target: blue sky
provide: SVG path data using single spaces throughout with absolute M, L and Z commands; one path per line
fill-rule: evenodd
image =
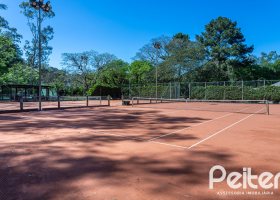
M 253 44 L 255 47 L 254 55 L 258 55 L 262 52 L 267 52 L 273 50 L 280 52 L 280 0 L 118 0 L 50 0 L 57 16 L 46 23 L 54 27 L 55 37 L 51 44 L 54 49 L 49 61 L 52 66 L 60 68 L 61 54 L 68 52 L 80 52 L 90 50 L 95 50 L 99 52 L 109 52 L 124 60 L 129 62 L 139 49 L 151 39 L 163 35 L 171 36 L 178 32 L 182 32 L 188 34 L 193 38 L 204 30 L 204 26 L 212 19 L 221 16 L 228 17 L 237 22 L 245 36 L 247 44 Z M 1 15 L 5 17 L 10 23 L 10 25 L 17 28 L 19 33 L 23 35 L 24 40 L 30 39 L 31 35 L 25 17 L 21 14 L 18 6 L 22 0 L 3 0 L 0 2 L 8 5 L 8 11 L 1 11 Z

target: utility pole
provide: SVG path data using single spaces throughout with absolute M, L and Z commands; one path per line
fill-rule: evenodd
M 31 6 L 37 10 L 38 10 L 39 14 L 39 17 L 38 22 L 39 20 L 38 27 L 38 33 L 39 53 L 38 57 L 39 67 L 39 92 L 38 90 L 39 96 L 39 111 L 42 111 L 42 44 L 41 33 L 42 13 L 41 13 L 42 11 L 47 12 L 49 12 L 51 8 L 50 5 L 50 1 L 49 1 L 45 4 L 44 5 L 44 0 L 40 0 L 38 1 L 34 0 L 30 0 L 30 6 Z
M 157 104 L 158 94 L 158 63 L 156 63 L 156 102 Z M 155 42 L 153 45 L 156 50 L 157 50 L 157 54 L 159 55 L 159 51 L 161 48 L 161 44 L 159 42 Z

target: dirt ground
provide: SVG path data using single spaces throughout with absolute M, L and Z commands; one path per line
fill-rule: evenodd
M 271 115 L 259 114 L 200 111 L 142 108 L 122 107 L 119 102 L 112 102 L 111 107 L 84 108 L 8 114 L 0 114 L 0 199 L 7 200 L 105 200 L 177 200 L 196 199 L 200 200 L 217 199 L 280 199 L 280 189 L 263 190 L 258 189 L 259 194 L 224 194 L 224 192 L 245 192 L 252 191 L 242 189 L 234 190 L 229 188 L 225 182 L 216 184 L 213 190 L 209 190 L 209 170 L 216 165 L 221 165 L 229 172 L 242 172 L 244 166 L 252 168 L 254 175 L 267 171 L 275 174 L 280 172 L 280 105 L 271 105 Z M 263 191 L 272 193 L 263 195 Z

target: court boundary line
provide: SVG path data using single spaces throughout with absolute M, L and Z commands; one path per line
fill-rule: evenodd
M 104 131 L 94 131 L 92 132 L 100 135 L 102 134 L 104 135 L 108 135 L 124 138 L 126 140 L 131 140 L 144 142 L 148 144 L 151 143 L 158 144 L 162 145 L 175 147 L 178 148 L 186 149 L 189 147 L 185 147 L 183 146 L 177 145 L 166 143 L 153 141 L 149 142 L 147 140 L 143 139 L 130 136 L 128 136 L 117 134 L 111 133 Z
M 225 117 L 231 116 L 232 115 L 236 113 L 229 113 L 227 114 L 213 119 L 203 122 L 202 122 L 198 124 L 191 126 L 178 130 L 174 131 L 170 133 L 166 134 L 156 137 L 153 138 L 148 140 L 148 142 L 151 142 L 161 138 L 169 136 L 182 131 L 190 129 L 194 127 L 197 127 L 204 124 L 209 123 L 216 120 L 221 119 Z M 250 108 L 249 107 L 245 108 L 238 111 L 242 111 Z
M 149 139 L 148 142 L 153 142 L 155 140 L 168 136 L 173 134 L 178 133 L 185 130 L 191 129 L 191 128 L 199 126 L 210 122 L 216 120 L 232 115 L 233 114 L 229 113 L 227 114 L 222 116 L 209 120 L 200 123 L 192 126 L 184 127 L 186 128 L 176 130 L 170 133 L 169 133 L 159 136 Z
M 205 138 L 194 144 L 189 147 L 187 147 L 189 150 L 208 140 L 217 135 L 229 129 L 242 122 L 253 116 L 259 112 L 265 109 L 263 108 L 258 111 L 245 117 L 234 123 L 233 123 L 230 125 L 224 128 L 223 129 L 216 132 Z
M 151 143 L 163 145 L 168 146 L 179 148 L 184 149 L 188 149 L 188 147 L 186 147 L 179 145 L 172 144 L 168 143 L 161 142 L 151 141 L 153 142 L 149 142 Z
M 132 136 L 127 136 L 119 134 L 109 133 L 109 131 L 105 130 L 107 131 L 100 130 L 102 131 L 95 130 L 91 130 L 94 132 L 92 133 L 108 135 L 124 138 L 126 140 L 131 140 L 138 141 L 163 145 L 168 146 L 170 146 L 183 149 L 190 149 L 213 137 L 224 131 L 225 131 L 234 126 L 251 117 L 261 111 L 265 109 L 266 108 L 263 108 L 258 111 L 228 126 L 217 132 L 198 142 L 189 147 L 183 146 L 168 143 L 153 141 L 157 139 L 151 140 L 153 139 L 148 140 L 139 138 Z M 175 131 L 175 133 L 194 127 L 201 126 L 199 125 L 205 124 L 212 121 L 226 117 L 237 113 L 228 113 L 228 114 L 218 117 L 214 119 L 209 120 L 190 127 L 187 127 L 183 129 Z M 66 128 L 75 128 L 75 126 L 69 126 Z M 245 110 L 250 108 L 245 108 L 239 111 Z M 175 134 L 173 133 L 169 133 L 168 135 Z M 167 136 L 166 134 L 165 136 L 161 136 L 160 138 Z

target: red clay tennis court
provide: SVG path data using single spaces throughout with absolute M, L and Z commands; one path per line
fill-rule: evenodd
M 136 103 L 132 106 L 121 106 L 121 102 L 117 101 L 111 102 L 111 107 L 73 108 L 75 109 L 7 114 L 0 114 L 0 134 L 1 162 L 0 169 L 1 177 L 0 188 L 5 188 L 0 194 L 0 199 L 108 199 L 113 200 L 130 199 L 157 199 L 166 200 L 175 199 L 279 199 L 280 195 L 279 190 L 272 190 L 273 194 L 264 194 L 259 190 L 260 194 L 256 195 L 223 195 L 229 189 L 225 182 L 215 185 L 215 189 L 209 190 L 209 170 L 216 165 L 223 165 L 228 172 L 236 171 L 241 173 L 244 167 L 251 167 L 254 174 L 259 174 L 265 171 L 279 173 L 280 129 L 280 105 L 270 105 L 270 115 L 266 115 L 267 109 L 266 104 L 262 102 L 255 102 L 238 104 L 234 102 L 209 102 L 192 102 L 191 108 L 187 102 L 166 102 L 154 103 L 148 100 Z

